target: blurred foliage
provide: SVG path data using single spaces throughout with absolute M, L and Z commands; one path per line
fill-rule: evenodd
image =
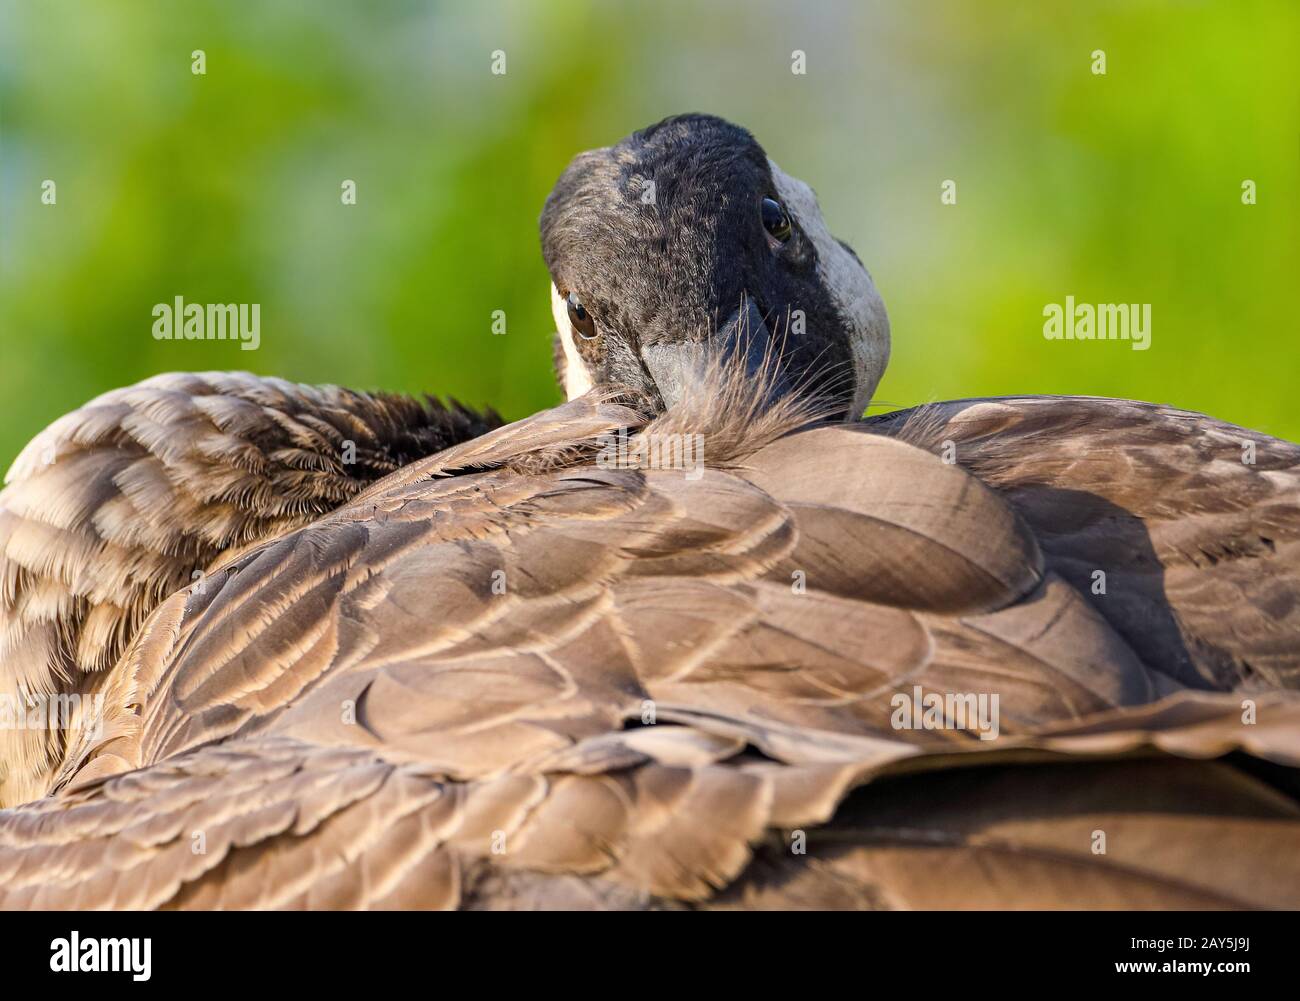
M 384 2 L 0 0 L 0 466 L 48 421 L 101 391 L 170 369 L 243 368 L 302 381 L 447 394 L 517 417 L 554 402 L 547 281 L 537 248 L 536 219 L 546 193 L 570 157 L 678 110 L 709 110 L 749 126 L 776 160 L 817 187 L 829 221 L 870 266 L 892 315 L 895 355 L 879 396 L 890 406 L 961 396 L 1025 392 L 1105 394 L 1171 402 L 1291 438 L 1300 438 L 1295 395 L 1300 178 L 1300 3 L 1269 2 L 838 3 Z M 188 302 L 261 302 L 262 349 L 244 353 L 232 342 L 157 342 L 150 336 L 152 306 L 182 294 Z M 1087 302 L 1151 302 L 1154 346 L 1044 341 L 1042 307 L 1070 295 Z M 940 205 L 940 183 L 958 181 L 958 205 Z M 342 179 L 357 181 L 358 205 L 340 204 Z M 1242 179 L 1258 182 L 1258 205 L 1241 205 Z M 807 51 L 807 75 L 790 73 L 791 50 Z M 57 181 L 57 205 L 40 204 L 43 179 Z M 207 75 L 191 74 L 191 50 L 206 51 Z M 1092 50 L 1106 50 L 1107 75 L 1091 74 Z M 506 311 L 508 334 L 491 335 L 492 311 Z M 494 49 L 507 52 L 507 74 L 489 72 Z

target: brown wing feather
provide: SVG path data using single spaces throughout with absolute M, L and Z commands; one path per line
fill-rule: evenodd
M 307 523 L 361 492 L 369 483 L 418 458 L 482 433 L 499 422 L 497 417 L 398 396 L 361 394 L 333 387 L 309 387 L 243 373 L 171 373 L 105 394 L 47 427 L 15 460 L 0 496 L 0 695 L 11 699 L 86 692 L 85 674 L 116 665 L 127 643 L 157 604 L 226 552 Z M 3 731 L 0 735 L 0 805 L 45 793 L 53 764 L 63 752 L 61 731 Z
M 867 428 L 898 435 L 936 453 L 950 442 L 957 461 L 1000 491 L 1034 531 L 1050 567 L 1069 580 L 1118 631 L 1150 667 L 1194 687 L 1244 691 L 1300 685 L 1300 446 L 1172 407 L 1130 401 L 1074 397 L 1023 397 L 941 403 L 872 420 Z M 1098 570 L 1105 573 L 1105 594 L 1096 593 Z

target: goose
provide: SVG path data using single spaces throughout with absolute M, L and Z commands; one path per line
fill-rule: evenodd
M 233 373 L 171 373 L 107 393 L 49 426 L 17 457 L 0 498 L 0 695 L 11 722 L 0 731 L 0 905 L 7 908 L 682 908 L 1293 907 L 1300 903 L 1300 602 L 1300 447 L 1171 406 L 1081 397 L 972 398 L 858 421 L 889 359 L 889 320 L 867 269 L 830 234 L 810 188 L 780 171 L 749 132 L 713 116 L 685 114 L 574 159 L 545 203 L 540 226 L 555 318 L 555 368 L 567 402 L 514 423 L 460 406 Z M 643 462 L 610 445 L 698 437 L 696 463 Z M 53 705 L 60 724 L 26 729 L 11 714 Z

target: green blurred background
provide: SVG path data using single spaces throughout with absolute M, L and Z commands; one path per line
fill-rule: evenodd
M 1103 394 L 1172 402 L 1290 438 L 1300 438 L 1296 396 L 1300 225 L 1300 2 L 912 3 L 321 2 L 0 0 L 0 467 L 48 421 L 101 391 L 168 369 L 244 368 L 303 381 L 447 394 L 518 417 L 554 402 L 547 281 L 537 248 L 536 219 L 546 193 L 570 157 L 676 111 L 709 110 L 749 126 L 777 161 L 815 186 L 830 223 L 871 268 L 893 318 L 894 359 L 878 394 L 885 408 L 959 396 L 1026 392 Z M 180 295 L 190 302 L 260 302 L 262 349 L 245 353 L 233 342 L 155 342 L 151 307 Z M 1043 306 L 1072 294 L 1078 301 L 1152 303 L 1153 346 L 1044 340 Z M 957 180 L 958 205 L 940 205 L 943 180 Z M 342 179 L 357 181 L 357 205 L 340 204 Z M 41 182 L 57 181 L 57 205 L 40 204 Z M 807 52 L 807 75 L 791 74 L 791 50 Z M 1241 204 L 1241 182 L 1258 183 L 1258 205 Z M 206 51 L 207 75 L 191 74 L 191 50 Z M 1091 73 L 1092 50 L 1106 50 L 1107 75 Z M 507 74 L 490 73 L 491 52 L 507 52 Z M 491 335 L 495 309 L 506 310 L 508 334 Z

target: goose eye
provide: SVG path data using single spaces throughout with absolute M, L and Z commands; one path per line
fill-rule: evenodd
M 594 320 L 585 308 L 576 293 L 570 292 L 566 298 L 568 314 L 573 330 L 583 338 L 589 340 L 593 339 L 597 336 Z
M 791 224 L 787 214 L 779 202 L 770 198 L 764 198 L 761 204 L 761 214 L 764 227 L 773 238 L 783 243 L 790 238 L 792 230 Z

